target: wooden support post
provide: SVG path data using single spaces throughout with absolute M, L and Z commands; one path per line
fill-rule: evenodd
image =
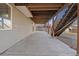
M 53 27 L 52 25 L 53 29 L 53 38 L 54 36 L 54 17 L 53 20 Z
M 78 18 L 78 22 L 77 31 L 77 53 L 79 56 L 79 20 Z M 79 17 L 79 4 L 77 4 L 77 17 Z
M 2 16 L 2 29 L 4 29 L 4 20 Z

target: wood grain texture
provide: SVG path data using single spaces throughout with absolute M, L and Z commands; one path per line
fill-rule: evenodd
M 43 24 L 47 22 L 60 8 L 64 6 L 64 4 L 62 3 L 15 3 L 16 6 L 26 6 L 32 14 L 33 16 L 32 20 L 36 23 L 42 23 L 40 24 L 44 23 Z
M 78 18 L 78 22 L 77 31 L 77 54 L 79 54 L 79 20 Z M 77 14 L 79 18 L 79 4 L 77 4 Z

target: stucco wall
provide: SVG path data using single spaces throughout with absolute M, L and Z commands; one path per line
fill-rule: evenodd
M 32 25 L 33 21 L 29 18 L 28 18 L 21 13 L 14 7 L 12 5 L 12 24 L 13 22 L 12 26 L 13 24 L 13 29 L 11 30 L 6 30 L 4 31 L 0 30 L 0 54 L 2 52 L 13 45 L 17 42 L 29 35 L 31 32 L 32 34 Z

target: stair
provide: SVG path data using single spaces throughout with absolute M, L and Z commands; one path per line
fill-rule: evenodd
M 76 19 L 77 15 L 77 8 L 76 4 L 69 4 L 65 5 L 63 9 L 59 10 L 61 11 L 59 12 L 64 11 L 62 10 L 66 8 L 67 10 L 65 10 L 65 14 L 61 16 L 63 17 L 57 21 L 57 17 L 54 22 L 54 23 L 53 27 L 54 25 L 54 36 L 58 36 L 66 30 L 66 28 L 68 28 L 74 21 L 78 19 L 77 17 Z M 58 15 L 57 13 L 56 17 Z M 67 8 L 68 8 L 69 9 L 67 9 Z M 57 24 L 57 25 L 56 26 L 56 24 Z

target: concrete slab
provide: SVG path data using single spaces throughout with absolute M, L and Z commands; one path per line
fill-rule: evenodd
M 22 40 L 17 43 L 2 54 L 0 55 L 5 56 L 75 56 L 76 55 L 76 51 L 72 49 L 68 46 L 59 40 L 55 38 L 53 38 L 50 36 L 45 32 L 39 31 L 41 32 L 35 32 L 29 36 Z

